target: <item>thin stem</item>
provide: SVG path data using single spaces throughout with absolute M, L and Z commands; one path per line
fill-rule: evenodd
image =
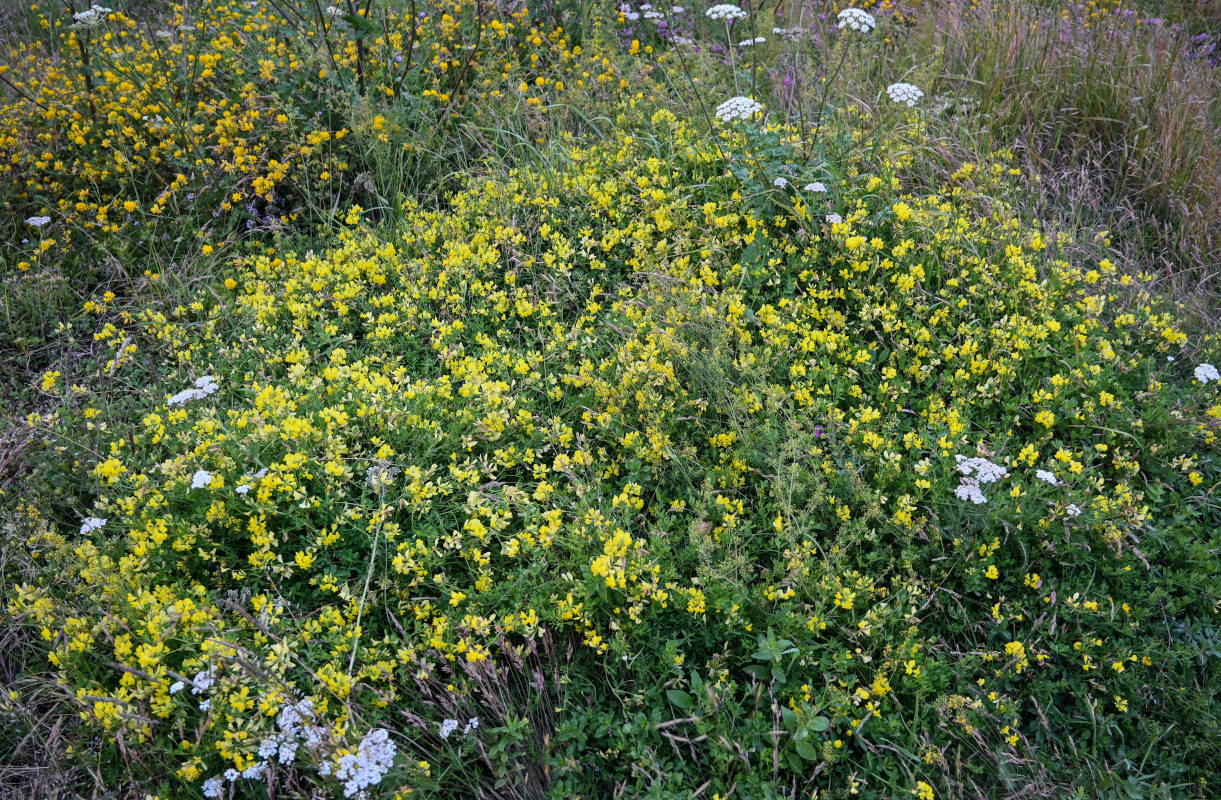
M 814 119 L 814 136 L 811 146 L 817 142 L 818 137 L 821 133 L 821 118 L 824 111 L 831 86 L 837 77 L 846 59 L 848 52 L 848 47 L 844 46 L 841 59 L 830 79 L 825 84 L 818 112 Z M 803 160 L 803 164 L 807 162 L 810 154 L 808 152 Z
M 684 74 L 687 79 L 696 98 L 702 113 L 709 126 L 709 133 L 723 161 L 727 161 L 723 152 L 720 147 L 719 138 L 716 134 L 713 122 L 702 97 L 697 89 L 691 76 L 690 70 L 685 60 L 683 53 L 683 45 L 679 44 L 674 50 L 678 55 Z

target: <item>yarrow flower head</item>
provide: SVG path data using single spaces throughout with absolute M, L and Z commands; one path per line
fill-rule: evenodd
M 214 677 L 213 673 L 210 669 L 198 672 L 192 680 L 192 694 L 201 694 L 210 689 L 214 682 Z
M 854 8 L 847 8 L 837 14 L 838 26 L 841 30 L 845 28 L 868 34 L 876 27 L 876 20 L 872 15 L 860 9 Z
M 737 43 L 741 47 L 748 47 L 766 42 L 766 38 L 762 36 L 760 36 L 753 38 L 744 40 Z
M 740 119 L 744 120 L 749 119 L 762 110 L 762 104 L 749 97 L 739 96 L 730 99 L 719 105 L 716 110 L 716 117 L 723 121 L 732 121 Z
M 973 478 L 963 477 L 955 491 L 956 497 L 963 500 L 969 500 L 978 506 L 987 502 L 987 498 L 982 493 L 979 482 Z
M 915 105 L 924 95 L 923 91 L 914 85 L 907 83 L 896 83 L 890 85 L 887 89 L 887 93 L 889 97 L 893 102 L 906 105 L 910 107 Z
M 956 497 L 963 500 L 969 500 L 978 506 L 987 502 L 987 497 L 982 493 L 981 485 L 994 482 L 1007 475 L 1007 470 L 1003 467 L 983 458 L 977 457 L 968 458 L 961 455 L 956 455 L 957 467 L 963 476 L 955 492 Z
M 167 406 L 182 405 L 189 401 L 206 397 L 212 394 L 219 388 L 214 377 L 206 374 L 196 380 L 193 387 L 182 390 L 167 400 Z
M 1054 473 L 1046 470 L 1036 470 L 1036 477 L 1040 480 L 1044 481 L 1052 485 L 1058 485 L 1058 480 Z
M 88 28 L 96 26 L 106 21 L 108 15 L 112 13 L 112 9 L 95 4 L 88 9 L 82 12 L 76 13 L 72 15 L 77 27 Z
M 707 17 L 714 20 L 722 19 L 726 20 L 743 19 L 747 17 L 746 12 L 738 6 L 733 4 L 719 4 L 709 8 L 706 12 Z
M 827 187 L 822 182 L 816 181 L 804 186 L 804 191 L 810 192 L 823 193 L 827 193 Z
M 86 534 L 101 528 L 107 523 L 107 519 L 93 517 L 89 517 L 82 520 L 80 531 L 81 534 Z
M 828 223 L 834 224 L 838 224 L 842 223 L 843 219 L 839 214 L 835 213 L 830 213 L 825 216 Z
M 440 724 L 439 734 L 441 738 L 446 739 L 459 727 L 459 721 L 455 719 L 446 719 Z
M 368 733 L 362 741 L 356 753 L 342 756 L 339 760 L 334 774 L 337 779 L 344 782 L 344 796 L 348 798 L 357 796 L 370 786 L 378 784 L 393 765 L 397 751 L 396 745 L 390 740 L 388 731 L 380 728 Z
M 968 458 L 961 455 L 956 455 L 957 468 L 963 475 L 972 476 L 982 484 L 994 482 L 1007 475 L 1007 470 L 1003 467 L 983 458 L 977 457 Z
M 34 216 L 27 218 L 26 223 L 34 227 L 40 228 L 49 223 L 52 219 L 48 216 Z
M 212 474 L 205 470 L 197 470 L 192 477 L 191 490 L 202 488 L 207 488 L 210 484 L 212 480 Z
M 781 177 L 776 177 L 772 184 L 778 188 L 784 188 L 788 187 L 789 183 L 788 179 Z
M 1216 367 L 1208 363 L 1203 363 L 1196 367 L 1194 371 L 1195 378 L 1202 383 L 1206 384 L 1211 381 L 1221 381 L 1221 374 Z

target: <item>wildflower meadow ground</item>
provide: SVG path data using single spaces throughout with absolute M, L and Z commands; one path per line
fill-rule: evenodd
M 0 423 L 0 794 L 6 797 L 221 798 L 1210 798 L 1221 792 L 1221 482 L 1220 207 L 1221 97 L 1216 18 L 1205 5 L 911 2 L 724 4 L 419 0 L 28 4 L 0 12 L 0 157 L 3 413 Z

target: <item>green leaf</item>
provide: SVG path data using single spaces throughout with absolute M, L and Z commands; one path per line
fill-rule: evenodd
M 671 703 L 680 709 L 685 710 L 690 710 L 693 706 L 693 699 L 691 695 L 686 692 L 681 690 L 671 689 L 666 692 L 667 696 Z
M 817 732 L 825 732 L 830 726 L 830 722 L 825 716 L 818 716 L 809 721 L 807 725 L 808 729 Z
M 819 754 L 815 748 L 808 739 L 797 741 L 795 747 L 797 753 L 804 759 L 808 761 L 815 761 L 819 760 Z

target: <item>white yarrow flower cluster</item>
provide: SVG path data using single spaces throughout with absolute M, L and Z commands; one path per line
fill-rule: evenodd
M 744 47 L 748 47 L 766 42 L 766 38 L 763 36 L 759 36 L 754 38 L 744 40 L 739 42 L 737 46 Z
M 718 106 L 716 110 L 716 115 L 719 120 L 728 122 L 740 119 L 745 120 L 749 119 L 762 110 L 762 105 L 750 97 L 738 96 L 729 99 Z
M 956 497 L 963 500 L 968 500 L 977 505 L 987 503 L 987 498 L 982 492 L 981 486 L 997 481 L 1008 474 L 1005 468 L 986 459 L 978 457 L 967 458 L 961 455 L 956 455 L 957 468 L 963 475 L 955 492 Z
M 456 719 L 446 719 L 440 724 L 439 731 L 440 738 L 448 739 L 458 728 L 461 723 Z M 478 717 L 473 717 L 467 722 L 462 731 L 462 735 L 467 735 L 478 728 L 480 723 Z
M 192 680 L 192 694 L 197 695 L 206 692 L 214 683 L 214 674 L 211 669 L 198 672 Z
M 964 475 L 974 477 L 984 484 L 995 482 L 1007 475 L 1007 469 L 986 459 L 978 457 L 969 458 L 956 454 L 957 468 Z
M 718 20 L 744 19 L 748 15 L 739 6 L 731 4 L 719 4 L 709 8 L 706 12 L 706 16 L 711 19 Z
M 828 213 L 826 217 L 827 222 L 833 224 L 839 224 L 843 222 L 842 218 L 839 214 L 835 213 Z
M 796 41 L 801 39 L 804 33 L 803 29 L 797 28 L 793 28 L 787 29 L 773 26 L 772 33 L 781 38 L 790 41 Z
M 369 732 L 362 741 L 356 753 L 342 756 L 339 760 L 335 772 L 335 777 L 344 783 L 344 796 L 350 798 L 359 794 L 370 786 L 378 784 L 393 765 L 397 750 L 396 745 L 390 740 L 388 731 L 380 728 Z
M 303 743 L 311 749 L 318 746 L 323 740 L 325 732 L 323 727 L 314 723 L 315 718 L 312 700 L 304 699 L 294 704 L 289 702 L 283 705 L 277 719 L 278 732 L 264 738 L 258 751 L 258 756 L 266 762 L 274 757 L 281 765 L 289 765 L 294 762 L 299 746 Z
M 81 534 L 88 534 L 103 527 L 107 523 L 107 519 L 93 517 L 89 517 L 82 520 L 80 531 Z
M 267 475 L 269 469 L 263 468 L 252 475 L 245 476 L 242 481 L 251 480 L 260 480 Z M 251 484 L 243 482 L 235 488 L 235 492 L 240 495 L 245 495 L 253 488 Z
M 1216 367 L 1208 363 L 1203 363 L 1196 367 L 1194 371 L 1195 378 L 1202 383 L 1206 384 L 1211 381 L 1221 381 L 1221 374 Z
M 48 216 L 33 216 L 26 219 L 27 224 L 37 228 L 40 228 L 49 223 L 52 219 Z
M 822 182 L 816 181 L 804 186 L 804 191 L 820 193 L 825 193 L 828 191 L 826 186 Z
M 166 402 L 167 406 L 181 405 L 192 400 L 201 399 L 210 395 L 219 389 L 214 376 L 206 375 L 196 379 L 193 387 L 185 389 L 170 397 Z
M 924 95 L 923 91 L 914 85 L 907 83 L 897 83 L 890 85 L 887 89 L 887 94 L 892 101 L 899 104 L 904 104 L 910 107 L 915 105 Z
M 217 798 L 221 797 L 224 787 L 224 782 L 222 778 L 218 777 L 214 777 L 206 780 L 201 787 L 204 798 Z
M 1054 473 L 1046 470 L 1036 470 L 1036 476 L 1037 478 L 1052 485 L 1058 485 L 1058 479 Z
M 205 470 L 197 470 L 192 477 L 191 486 L 191 490 L 209 487 L 213 477 L 211 473 Z
M 73 19 L 78 27 L 88 28 L 96 26 L 106 21 L 108 15 L 112 13 L 112 9 L 93 4 L 88 10 L 73 14 Z
M 781 177 L 776 177 L 773 182 L 773 185 L 778 188 L 786 188 L 789 186 L 789 182 L 787 178 Z
M 864 33 L 870 33 L 876 26 L 876 20 L 872 15 L 860 9 L 854 8 L 849 8 L 842 11 L 837 14 L 838 26 L 841 30 L 845 28 Z

